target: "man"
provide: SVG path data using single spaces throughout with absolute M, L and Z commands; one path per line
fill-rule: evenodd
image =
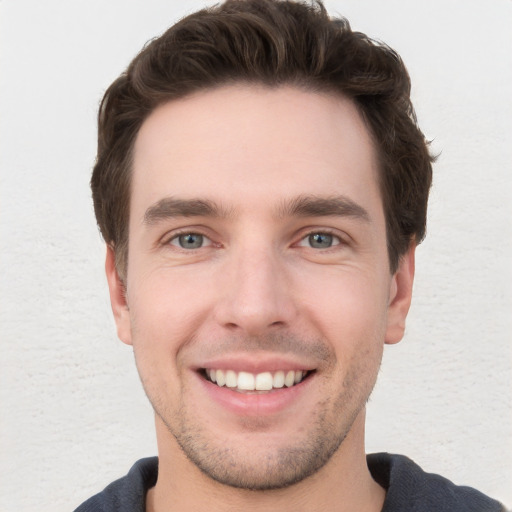
M 396 343 L 402 339 L 412 291 L 415 247 L 424 237 L 432 158 L 413 114 L 408 74 L 395 52 L 351 30 L 346 20 L 330 20 L 322 6 L 266 0 L 238 0 L 190 15 L 147 46 L 106 92 L 100 111 L 98 156 L 92 180 L 96 216 L 107 245 L 106 271 L 119 338 L 133 347 L 140 378 L 155 412 L 159 458 L 140 460 L 126 476 L 80 506 L 77 511 L 314 510 L 359 511 L 499 511 L 503 507 L 473 489 L 457 487 L 437 475 L 428 475 L 407 458 L 382 454 L 366 456 L 364 448 L 365 405 L 376 381 L 384 343 Z

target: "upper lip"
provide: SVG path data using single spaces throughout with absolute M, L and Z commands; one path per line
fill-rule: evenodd
M 203 361 L 199 364 L 195 365 L 195 370 L 207 369 L 232 370 L 238 372 L 242 371 L 255 374 L 266 372 L 275 372 L 281 370 L 285 371 L 296 370 L 311 371 L 317 369 L 314 365 L 289 356 L 245 354 L 232 354 L 210 359 Z

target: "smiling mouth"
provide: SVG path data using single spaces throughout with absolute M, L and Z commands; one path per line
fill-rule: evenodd
M 205 368 L 200 372 L 205 379 L 214 384 L 220 387 L 226 387 L 241 393 L 267 393 L 277 389 L 288 388 L 292 387 L 300 383 L 311 375 L 314 371 L 302 370 L 280 370 L 273 372 L 264 372 L 256 374 L 242 371 L 238 372 L 231 370 L 209 369 Z

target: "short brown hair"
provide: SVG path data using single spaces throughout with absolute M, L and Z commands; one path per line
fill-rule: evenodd
M 184 18 L 143 48 L 126 70 L 106 91 L 99 112 L 98 154 L 91 181 L 96 218 L 105 242 L 115 248 L 117 269 L 122 277 L 126 275 L 132 151 L 135 139 L 143 122 L 156 107 L 170 100 L 181 98 L 196 91 L 237 82 L 252 83 L 274 87 L 286 84 L 309 90 L 342 94 L 355 102 L 373 137 L 380 164 L 380 186 L 385 214 L 389 260 L 392 273 L 397 269 L 399 259 L 407 250 L 411 242 L 419 243 L 425 235 L 427 202 L 432 176 L 432 158 L 424 136 L 418 127 L 410 96 L 410 80 L 406 69 L 398 54 L 385 45 L 372 40 L 362 33 L 352 31 L 345 18 L 330 18 L 321 2 L 308 3 L 283 0 L 228 0 L 223 4 L 202 10 Z

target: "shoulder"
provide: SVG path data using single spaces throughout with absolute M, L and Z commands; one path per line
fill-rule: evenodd
M 498 502 L 470 487 L 456 485 L 447 479 L 439 475 L 425 472 L 411 460 L 403 456 L 380 453 L 367 456 L 368 465 L 374 479 L 387 490 L 387 494 L 384 508 L 382 512 L 398 512 L 402 511 L 426 512 L 434 510 L 438 512 L 505 512 L 505 508 Z
M 158 472 L 158 457 L 151 457 L 137 461 L 132 467 L 127 475 L 113 482 L 109 485 L 101 492 L 90 498 L 78 507 L 74 512 L 115 512 L 119 511 L 128 512 L 143 512 L 145 509 L 145 497 L 148 489 L 155 485 Z

